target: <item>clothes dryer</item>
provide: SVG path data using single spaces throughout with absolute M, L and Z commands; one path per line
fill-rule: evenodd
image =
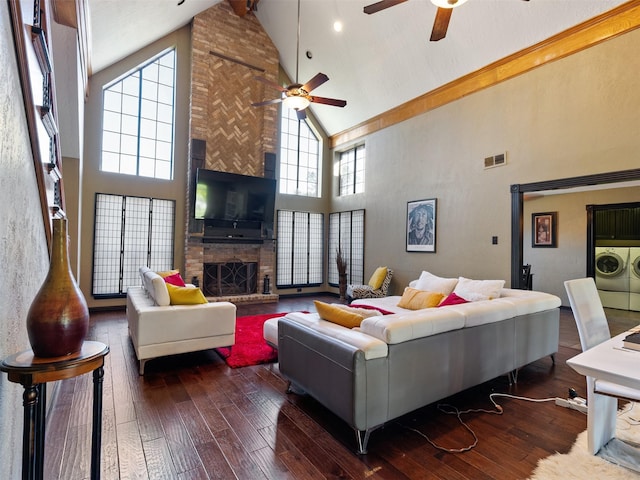
M 628 310 L 630 298 L 629 289 L 629 275 L 628 271 L 629 255 L 629 247 L 596 247 L 596 252 L 595 264 L 596 276 L 595 281 L 603 306 L 609 308 Z
M 629 309 L 635 311 L 640 311 L 640 247 L 630 247 L 629 264 L 629 268 L 628 266 L 630 282 L 629 289 L 630 287 L 630 296 Z

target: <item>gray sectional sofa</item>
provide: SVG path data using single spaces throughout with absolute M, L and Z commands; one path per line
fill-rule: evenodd
M 408 310 L 396 307 L 401 296 L 356 301 L 351 306 L 366 305 L 395 313 L 365 318 L 359 328 L 350 329 L 322 319 L 317 313 L 290 313 L 265 327 L 265 336 L 269 337 L 268 328 L 277 329 L 277 340 L 272 338 L 271 343 L 277 342 L 280 372 L 291 382 L 291 391 L 305 391 L 355 429 L 358 453 L 366 453 L 370 433 L 392 419 L 504 374 L 512 375 L 521 367 L 546 356 L 553 356 L 558 350 L 560 298 L 546 293 L 522 290 L 502 289 L 497 298 L 435 308 Z

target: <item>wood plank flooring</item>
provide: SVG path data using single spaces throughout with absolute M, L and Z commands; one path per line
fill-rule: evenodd
M 540 459 L 557 452 L 568 452 L 578 433 L 586 429 L 586 415 L 556 406 L 554 402 L 536 403 L 504 397 L 494 398 L 504 409 L 504 414 L 474 412 L 462 416 L 479 440 L 476 447 L 464 453 L 447 453 L 433 447 L 427 439 L 448 449 L 460 449 L 473 443 L 473 436 L 452 416 L 439 411 L 436 405 L 426 406 L 372 432 L 367 455 L 355 455 L 355 435 L 344 423 L 311 398 L 286 393 L 286 382 L 279 373 L 277 363 L 231 370 L 214 351 L 196 352 L 148 361 L 145 376 L 139 376 L 136 358 L 128 336 L 125 311 L 92 312 L 89 339 L 105 342 L 111 347 L 105 363 L 102 448 L 102 479 L 248 479 L 454 479 L 527 479 Z M 89 479 L 91 407 L 91 374 L 60 382 L 48 417 L 45 466 L 46 479 Z M 534 398 L 566 397 L 569 386 L 585 397 L 585 379 L 566 366 L 566 360 L 579 352 L 579 340 L 570 309 L 561 309 L 560 346 L 555 365 L 546 357 L 520 370 L 517 385 L 509 385 L 506 375 L 442 401 L 463 410 L 477 409 L 495 410 L 488 396 L 494 392 Z M 277 303 L 238 306 L 238 315 L 304 310 L 312 311 L 314 298 L 336 303 L 336 296 L 283 298 Z M 607 311 L 613 334 L 640 323 L 638 313 Z

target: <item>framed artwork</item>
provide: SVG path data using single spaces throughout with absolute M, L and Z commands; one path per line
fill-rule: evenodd
M 557 247 L 557 212 L 548 212 L 544 213 L 532 213 L 532 247 L 548 247 L 553 248 Z
M 406 240 L 406 250 L 409 252 L 436 252 L 436 199 L 430 199 L 411 201 L 407 203 Z

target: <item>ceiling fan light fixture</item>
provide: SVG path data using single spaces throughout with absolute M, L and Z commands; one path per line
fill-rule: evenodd
M 283 102 L 286 107 L 297 111 L 306 109 L 310 104 L 310 100 L 305 96 L 291 95 L 284 98 Z
M 431 3 L 440 8 L 447 8 L 449 9 L 457 7 L 461 5 L 467 1 L 468 0 L 431 0 Z

